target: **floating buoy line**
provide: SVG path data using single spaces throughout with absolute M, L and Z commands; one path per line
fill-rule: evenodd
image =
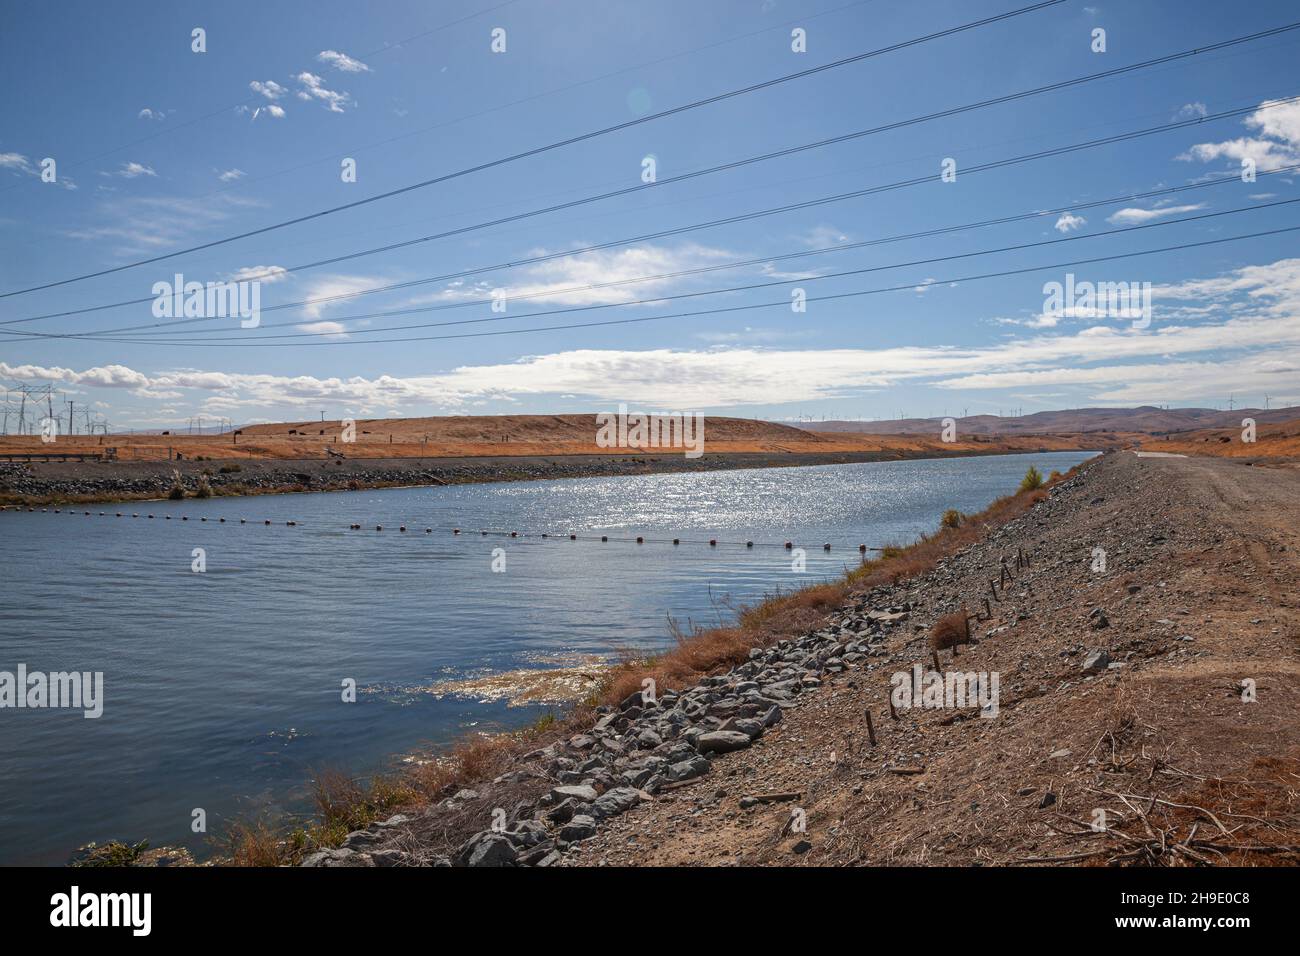
M 642 535 L 626 536 L 595 534 L 508 531 L 493 529 L 466 531 L 460 528 L 449 528 L 452 537 L 488 537 L 532 540 L 612 543 L 663 544 L 675 546 L 694 545 L 751 550 L 762 548 L 791 551 L 797 548 L 809 549 L 818 546 L 797 544 L 793 541 L 776 542 L 746 541 L 726 541 L 715 538 L 653 538 Z M 124 518 L 151 520 L 172 520 L 189 521 L 191 516 L 117 511 L 113 512 L 0 504 L 0 512 L 45 513 Z M 199 522 L 248 524 L 251 519 L 199 516 Z M 380 523 L 370 526 L 354 522 L 348 525 L 348 530 L 384 532 L 386 527 Z M 856 548 L 857 553 L 881 552 L 886 549 L 859 544 Z M 388 528 L 399 533 L 409 533 L 408 526 L 403 524 Z M 289 527 L 298 527 L 296 519 L 273 523 Z M 832 552 L 832 543 L 823 543 L 819 548 L 825 552 Z M 434 527 L 423 527 L 423 534 L 430 535 L 435 533 Z M 272 519 L 260 519 L 261 525 L 272 526 Z

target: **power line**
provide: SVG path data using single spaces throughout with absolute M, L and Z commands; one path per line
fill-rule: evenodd
M 1066 0 L 1043 0 L 1035 4 L 873 50 L 691 102 L 485 162 L 368 197 L 177 251 L 78 276 L 0 294 L 4 298 L 65 285 L 161 261 L 305 222 L 518 161 L 606 135 L 815 75 L 872 58 L 1060 4 Z M 1260 34 L 1264 36 L 1283 31 L 1279 29 Z
M 521 316 L 499 315 L 493 317 L 401 326 L 349 330 L 348 334 L 365 335 L 425 328 L 489 322 L 626 307 L 819 281 L 923 265 L 930 265 L 962 259 L 1100 238 L 1294 204 L 1300 199 L 1290 199 L 1227 210 L 1170 219 L 1090 233 L 937 257 L 792 279 L 784 279 L 725 288 L 657 296 L 632 301 L 596 304 L 527 313 Z M 644 282 L 681 277 L 769 262 L 832 252 L 875 243 L 857 243 L 849 245 L 832 247 L 613 281 L 509 298 L 528 299 L 540 296 L 590 291 Z M 14 331 L 9 334 L 39 338 L 82 339 L 94 341 L 133 341 L 146 335 L 142 333 L 122 339 L 106 339 L 112 330 L 99 333 L 62 334 L 58 333 Z M 259 336 L 256 340 L 324 337 L 337 332 L 305 332 L 294 334 Z M 438 310 L 488 304 L 494 300 L 486 299 L 405 312 Z M 391 313 L 338 317 L 331 321 L 341 322 L 380 317 Z M 223 329 L 187 330 L 192 333 L 213 333 L 227 331 Z M 246 341 L 248 337 L 240 335 L 219 341 Z M 302 325 L 300 321 L 283 325 Z
M 125 144 L 88 157 L 63 163 L 63 168 L 77 168 L 86 164 L 123 151 L 215 117 L 228 114 L 235 110 L 261 100 L 255 95 L 229 106 L 200 115 L 191 119 L 172 124 L 151 134 Z M 501 3 L 430 29 L 369 52 L 357 54 L 358 59 L 369 59 L 428 36 L 519 2 L 521 0 L 507 0 Z M 20 182 L 0 189 L 1 193 L 24 184 Z
M 754 37 L 790 26 L 805 23 L 871 3 L 876 0 L 855 0 L 850 3 L 760 29 L 638 63 L 583 80 L 557 87 L 433 124 L 370 143 L 346 148 L 348 154 L 375 149 L 541 99 L 664 63 Z M 340 153 L 336 153 L 280 169 L 264 175 L 241 178 L 237 183 L 187 198 L 195 201 L 228 192 L 337 158 Z M 456 25 L 481 14 L 473 15 L 382 48 L 378 53 L 394 49 L 437 30 Z M 137 142 L 143 142 L 198 121 L 228 112 L 221 110 L 158 132 Z M 488 13 L 520 0 L 511 0 L 481 12 Z M 231 109 L 257 101 L 257 97 L 251 97 Z M 377 55 L 373 52 L 358 54 L 358 58 L 367 59 Z M 117 152 L 136 144 L 127 144 L 101 155 Z M 92 157 L 72 165 L 80 165 L 99 157 Z M 16 188 L 24 184 L 20 182 L 0 190 Z
M 692 226 L 646 234 L 627 240 L 617 240 L 566 252 L 505 263 L 495 266 L 408 281 L 356 292 L 303 300 L 269 307 L 265 311 L 327 302 L 371 293 L 391 291 L 429 282 L 463 277 L 485 271 L 544 261 L 584 251 L 592 251 L 633 242 L 662 238 L 698 229 L 736 223 L 758 217 L 886 192 L 934 181 L 933 174 L 920 176 L 830 196 L 710 221 Z M 1264 104 L 1224 111 L 1197 118 L 1169 123 L 971 166 L 961 171 L 964 176 L 1143 137 L 1300 102 L 1299 95 Z M 638 186 L 560 204 L 454 230 L 286 268 L 285 272 L 296 272 L 503 224 L 600 200 L 644 188 Z M 0 327 L 53 318 L 61 318 L 152 302 L 154 296 L 2 321 Z M 663 184 L 761 160 L 774 154 L 758 157 L 659 181 Z M 212 319 L 201 318 L 186 321 L 204 322 Z M 280 273 L 263 273 L 262 277 Z
M 442 335 L 369 340 L 355 339 L 300 343 L 245 342 L 238 344 L 180 342 L 165 340 L 121 339 L 99 339 L 95 340 L 166 346 L 183 345 L 202 348 L 298 348 L 318 346 L 387 344 L 393 343 L 471 338 L 625 325 L 777 307 L 789 307 L 791 301 L 784 299 L 771 302 L 724 307 L 689 312 L 573 324 Z M 935 280 L 935 284 L 953 284 L 1019 275 L 1203 247 L 1300 231 L 1298 225 L 1242 235 L 1195 242 L 1130 253 L 1118 254 L 989 273 Z M 806 302 L 831 301 L 912 289 L 918 284 L 914 281 L 896 286 L 806 298 Z

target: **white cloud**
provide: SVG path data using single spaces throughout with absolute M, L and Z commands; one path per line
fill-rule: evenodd
M 7 153 L 0 153 L 0 168 L 9 169 L 33 175 L 37 175 L 37 171 L 25 155 L 17 153 L 9 152 Z
M 255 80 L 249 83 L 249 88 L 269 100 L 278 100 L 287 92 L 286 88 L 275 82 L 270 80 L 264 82 Z
M 292 274 L 283 267 L 258 265 L 254 266 L 243 267 L 228 276 L 231 281 L 246 281 L 254 278 L 262 284 L 270 284 L 285 280 Z
M 307 101 L 314 99 L 320 100 L 330 112 L 341 113 L 345 111 L 345 107 L 352 103 L 349 93 L 333 91 L 325 87 L 322 78 L 304 70 L 295 77 L 302 87 L 297 93 L 298 98 Z
M 41 170 L 25 155 L 15 152 L 0 153 L 0 169 L 7 169 L 17 174 L 37 177 L 41 176 Z M 55 183 L 70 191 L 78 188 L 75 181 L 70 177 L 59 175 Z
M 1196 211 L 1205 208 L 1205 203 L 1174 206 L 1166 206 L 1149 209 L 1130 207 L 1121 209 L 1106 218 L 1109 223 L 1123 226 L 1144 224 L 1167 216 Z
M 1222 142 L 1197 144 L 1176 158 L 1186 161 L 1210 162 L 1220 158 L 1234 160 L 1238 165 L 1244 159 L 1253 159 L 1259 171 L 1267 171 L 1300 163 L 1300 101 L 1287 102 L 1267 100 L 1243 122 L 1248 128 L 1257 132 L 1258 136 L 1244 136 Z
M 1061 214 L 1054 226 L 1056 230 L 1062 233 L 1066 233 L 1080 228 L 1088 222 L 1085 217 L 1074 215 L 1068 212 Z
M 519 278 L 512 284 L 481 281 L 472 284 L 456 281 L 435 294 L 412 300 L 412 304 L 487 299 L 500 287 L 508 300 L 529 297 L 539 300 L 536 306 L 613 304 L 652 299 L 655 295 L 687 290 L 694 280 L 690 275 L 636 282 L 628 282 L 642 277 L 680 273 L 741 257 L 724 249 L 692 243 L 684 243 L 676 246 L 646 245 L 616 250 L 599 250 L 555 259 L 518 270 Z M 547 249 L 529 250 L 528 257 L 547 255 Z M 773 275 L 767 265 L 756 268 L 759 274 Z M 578 247 L 588 244 L 580 241 L 571 245 Z
M 120 244 L 113 250 L 119 255 L 139 255 L 182 243 L 212 227 L 228 220 L 234 210 L 260 206 L 259 202 L 235 196 L 229 193 L 220 193 L 205 199 L 148 196 L 104 199 L 94 212 L 103 225 L 83 227 L 66 233 L 69 237 L 90 240 L 117 240 Z
M 129 179 L 137 178 L 141 176 L 157 177 L 156 172 L 149 166 L 133 161 L 129 161 L 123 163 L 119 169 L 112 174 Z
M 778 349 L 733 345 L 704 348 L 604 349 L 582 348 L 402 378 L 385 374 L 339 378 L 176 369 L 149 374 L 119 364 L 75 370 L 0 364 L 0 378 L 55 381 L 63 385 L 127 389 L 143 397 L 182 392 L 212 408 L 289 412 L 324 401 L 364 411 L 422 413 L 431 408 L 467 408 L 486 401 L 516 402 L 531 397 L 577 396 L 603 403 L 629 401 L 661 408 L 709 408 L 801 402 L 839 397 L 909 383 L 949 390 L 1076 388 L 1097 402 L 1120 403 L 1203 400 L 1231 391 L 1300 396 L 1300 257 L 1237 269 L 1225 274 L 1156 288 L 1157 324 L 1142 331 L 1125 324 L 1094 325 L 1063 334 L 1046 328 L 989 345 L 819 349 Z M 1178 325 L 1159 323 L 1165 301 L 1210 302 L 1215 320 Z M 306 323 L 330 335 L 346 334 L 340 323 Z M 331 277 L 368 283 L 362 277 Z
M 317 60 L 327 64 L 340 71 L 349 73 L 370 72 L 370 66 L 345 54 L 334 50 L 324 50 L 317 55 Z
M 232 182 L 244 177 L 247 173 L 237 168 L 233 168 L 228 170 L 223 171 L 218 174 L 218 180 L 224 183 Z
M 1201 102 L 1192 102 L 1183 105 L 1177 113 L 1177 118 L 1182 119 L 1186 119 L 1200 117 L 1204 117 L 1208 115 L 1208 110 L 1205 104 Z
M 156 121 L 160 122 L 165 120 L 165 113 L 160 110 L 156 110 L 146 107 L 139 111 L 138 118 L 141 119 Z
M 314 278 L 306 290 L 305 299 L 318 300 L 302 306 L 302 313 L 309 319 L 320 319 L 325 310 L 345 304 L 349 301 L 346 297 L 336 302 L 328 301 L 334 297 L 347 296 L 381 285 L 384 280 L 379 277 L 356 275 L 321 275 Z

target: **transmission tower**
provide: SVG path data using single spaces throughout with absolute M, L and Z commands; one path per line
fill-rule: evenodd
M 41 423 L 43 419 L 55 419 L 53 394 L 54 390 L 51 384 L 43 385 L 16 385 L 7 388 L 5 396 L 3 434 L 11 434 L 11 422 L 13 429 L 12 434 L 23 435 L 32 435 L 41 433 Z

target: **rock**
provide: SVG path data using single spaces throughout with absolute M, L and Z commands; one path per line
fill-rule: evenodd
M 1107 616 L 1102 608 L 1098 607 L 1093 610 L 1089 615 L 1090 624 L 1093 629 L 1103 629 L 1109 627 L 1109 621 Z
M 1053 805 L 1056 803 L 1057 799 L 1056 795 L 1049 791 L 1044 794 L 1039 804 L 1039 809 L 1044 809 Z
M 746 748 L 751 745 L 752 739 L 748 734 L 731 730 L 724 731 L 720 730 L 705 733 L 700 735 L 697 740 L 697 747 L 702 754 L 717 753 L 726 753 Z
M 600 820 L 621 814 L 635 806 L 644 798 L 641 791 L 628 787 L 620 787 L 609 790 L 592 803 L 590 809 L 590 815 Z
M 736 731 L 744 734 L 752 740 L 757 738 L 763 734 L 765 727 L 762 721 L 750 718 L 731 718 L 718 731 Z
M 546 827 L 536 820 L 522 820 L 517 823 L 512 831 L 507 831 L 504 835 L 518 850 L 538 845 L 546 839 Z
M 664 774 L 668 781 L 681 781 L 700 776 L 708 771 L 711 765 L 707 758 L 697 755 L 687 760 L 672 764 L 667 769 Z
M 594 788 L 587 785 L 570 785 L 568 786 L 557 786 L 551 790 L 551 794 L 555 801 L 560 802 L 570 798 L 587 804 L 593 801 L 599 796 Z
M 457 858 L 458 865 L 472 867 L 490 867 L 513 866 L 517 859 L 517 850 L 506 835 L 490 831 L 481 831 L 470 838 L 458 851 Z
M 805 839 L 801 839 L 792 847 L 792 851 L 796 854 L 801 855 L 809 851 L 812 847 L 811 842 Z
M 371 854 L 375 867 L 391 867 L 399 865 L 406 861 L 406 855 L 399 850 L 395 849 L 376 850 Z
M 576 813 L 578 809 L 587 805 L 572 799 L 565 799 L 548 811 L 545 817 L 554 823 L 561 824 L 568 822 Z
M 574 816 L 560 831 L 560 839 L 568 843 L 576 842 L 594 837 L 597 831 L 596 819 L 588 815 L 580 814 Z
M 1110 663 L 1110 657 L 1107 651 L 1103 649 L 1099 649 L 1090 653 L 1085 660 L 1082 666 L 1084 673 L 1098 673 L 1106 669 Z

